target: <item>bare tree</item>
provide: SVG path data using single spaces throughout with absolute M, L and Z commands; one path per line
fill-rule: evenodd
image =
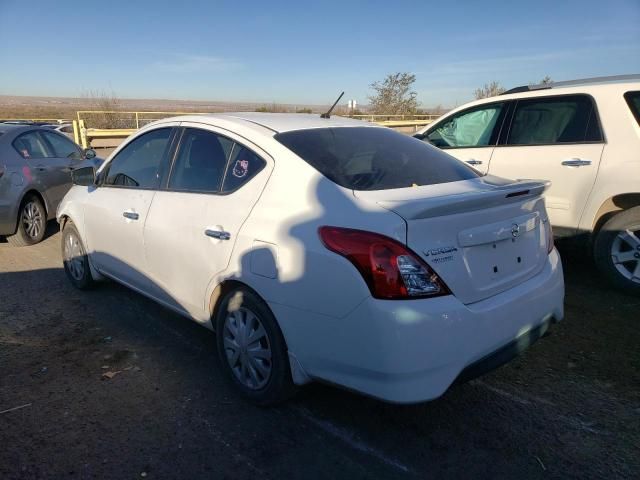
M 499 82 L 493 81 L 488 84 L 486 84 L 482 87 L 475 90 L 474 94 L 476 99 L 481 99 L 495 96 L 499 95 L 504 92 L 505 92 L 505 88 L 501 86 Z
M 550 76 L 546 75 L 540 82 L 541 85 L 552 85 L 554 82 L 552 78 Z
M 374 90 L 374 94 L 368 97 L 372 112 L 376 114 L 412 114 L 416 112 L 418 106 L 417 93 L 411 89 L 417 77 L 413 74 L 399 72 L 390 74 L 381 82 L 374 82 L 369 87 Z

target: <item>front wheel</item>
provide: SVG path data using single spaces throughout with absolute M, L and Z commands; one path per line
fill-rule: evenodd
M 242 394 L 246 398 L 256 404 L 264 406 L 280 403 L 290 397 L 295 389 L 292 381 L 287 350 L 284 339 L 275 318 L 268 307 L 256 294 L 245 288 L 238 288 L 226 294 L 217 310 L 215 321 L 218 351 L 221 363 L 227 377 Z
M 599 268 L 615 286 L 634 294 L 640 294 L 640 207 L 635 207 L 617 214 L 605 223 L 595 239 L 594 248 L 594 254 L 596 263 Z
M 95 283 L 90 270 L 89 261 L 84 247 L 79 234 L 73 222 L 69 221 L 65 224 L 62 234 L 62 254 L 64 269 L 68 279 L 77 288 L 83 290 L 91 288 Z

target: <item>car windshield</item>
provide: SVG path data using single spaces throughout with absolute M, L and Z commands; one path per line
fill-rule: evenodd
M 445 183 L 475 178 L 480 175 L 463 163 L 438 149 L 419 140 L 386 128 L 364 127 L 337 127 L 300 130 L 278 133 L 274 138 L 307 162 L 332 181 L 344 187 L 355 190 L 382 190 Z

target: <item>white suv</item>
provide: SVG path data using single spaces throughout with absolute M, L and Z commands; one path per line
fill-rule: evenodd
M 484 173 L 509 178 L 532 178 L 551 180 L 551 185 L 545 194 L 548 213 L 557 237 L 584 235 L 589 239 L 597 266 L 615 285 L 636 293 L 640 293 L 640 74 L 555 83 L 551 85 L 529 86 L 514 88 L 499 96 L 472 102 L 457 108 L 416 134 L 418 138 L 433 144 Z

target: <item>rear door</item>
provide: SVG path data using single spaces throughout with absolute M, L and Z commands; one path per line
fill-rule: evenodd
M 84 211 L 84 216 L 87 246 L 91 253 L 93 262 L 100 271 L 148 294 L 157 296 L 157 287 L 149 280 L 145 258 L 143 231 L 152 199 L 160 184 L 169 153 L 173 131 L 170 124 L 144 133 L 129 141 L 115 156 L 100 173 L 97 188 L 89 188 Z
M 501 101 L 469 108 L 456 113 L 442 120 L 425 132 L 423 139 L 444 150 L 458 159 L 466 162 L 481 173 L 486 173 L 505 117 L 508 102 Z
M 13 146 L 26 161 L 29 166 L 29 172 L 32 182 L 45 197 L 48 203 L 47 207 L 50 215 L 54 215 L 57 206 L 70 187 L 71 183 L 69 171 L 69 160 L 57 157 L 53 149 L 43 136 L 41 131 L 32 130 L 17 137 L 13 142 Z
M 241 227 L 265 186 L 272 164 L 266 153 L 246 141 L 227 132 L 200 124 L 183 123 L 179 143 L 166 184 L 155 196 L 144 229 L 145 249 L 151 280 L 160 288 L 161 300 L 201 321 L 209 321 L 206 293 L 215 274 L 226 269 Z
M 604 146 L 604 140 L 595 103 L 589 95 L 566 95 L 560 96 L 531 98 L 517 101 L 509 127 L 505 129 L 499 146 L 495 148 L 488 173 L 512 179 L 542 179 L 552 181 L 545 195 L 547 211 L 557 234 L 575 234 L 589 194 L 594 184 Z

